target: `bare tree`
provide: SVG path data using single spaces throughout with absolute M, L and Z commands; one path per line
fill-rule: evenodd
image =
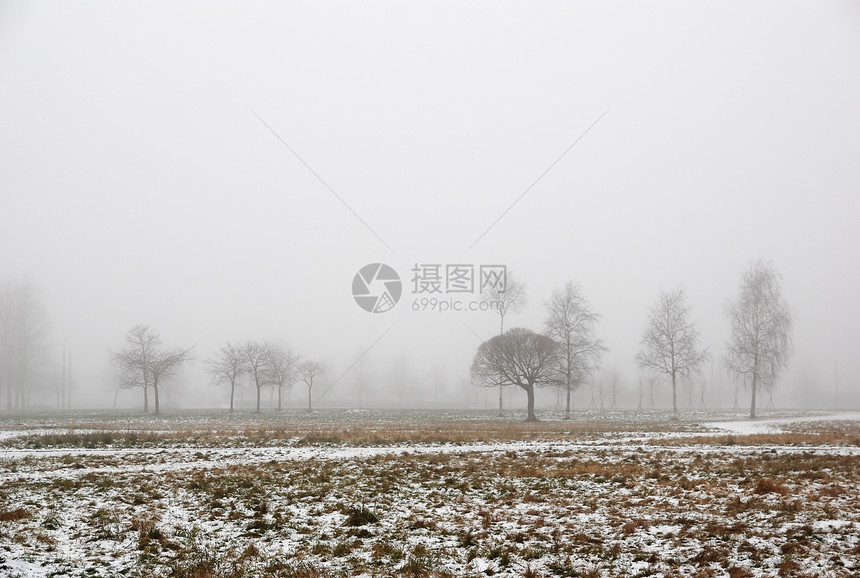
M 781 276 L 770 264 L 759 260 L 751 265 L 742 276 L 740 295 L 737 300 L 727 304 L 726 311 L 731 323 L 731 339 L 728 345 L 726 365 L 731 375 L 740 379 L 751 388 L 750 419 L 755 418 L 756 394 L 757 388 L 763 387 L 770 391 L 775 384 L 779 372 L 786 367 L 793 350 L 791 334 L 793 323 L 792 311 L 782 297 L 780 284 Z
M 514 328 L 502 334 L 482 343 L 479 347 L 471 367 L 472 382 L 487 387 L 502 387 L 512 385 L 522 388 L 527 394 L 527 421 L 532 422 L 537 421 L 534 413 L 535 387 L 557 385 L 561 378 L 557 372 L 560 352 L 559 344 L 551 338 L 523 328 Z
M 702 364 L 707 358 L 707 352 L 698 348 L 698 331 L 694 323 L 690 318 L 690 306 L 687 305 L 683 288 L 661 293 L 656 304 L 651 307 L 648 317 L 648 322 L 641 341 L 642 348 L 636 359 L 640 368 L 647 368 L 657 373 L 666 375 L 671 378 L 673 402 L 673 414 L 677 417 L 677 378 L 687 378 L 700 372 Z
M 126 348 L 119 352 L 113 354 L 114 360 L 118 363 L 120 371 L 120 383 L 123 388 L 142 387 L 144 394 L 144 411 L 148 413 L 148 390 L 152 387 L 154 395 L 154 414 L 160 414 L 159 393 L 159 385 L 167 378 L 173 375 L 183 365 L 193 359 L 193 348 L 184 348 L 163 349 L 159 335 L 148 326 L 139 324 L 131 328 L 126 335 Z
M 438 397 L 440 388 L 445 381 L 445 376 L 443 368 L 437 364 L 432 365 L 432 376 L 434 395 L 434 402 L 438 402 Z
M 18 408 L 25 409 L 29 404 L 29 398 L 39 373 L 46 366 L 47 354 L 47 319 L 36 287 L 27 280 L 20 283 L 9 283 L 0 290 L 0 384 L 6 388 L 6 409 Z
M 307 385 L 308 389 L 308 411 L 312 411 L 312 389 L 315 377 L 325 372 L 325 368 L 319 363 L 311 360 L 307 360 L 298 364 L 298 373 L 299 379 Z
M 509 312 L 518 313 L 525 306 L 527 298 L 525 284 L 521 282 L 507 270 L 502 282 L 489 285 L 483 292 L 481 300 L 485 303 L 489 304 L 491 309 L 499 315 L 500 323 L 500 335 L 504 334 L 504 319 Z M 503 387 L 499 386 L 499 415 L 504 416 L 503 403 Z
M 610 391 L 612 395 L 612 402 L 610 407 L 610 411 L 617 411 L 617 396 L 620 390 L 620 386 L 618 377 L 618 373 L 617 369 L 613 368 L 609 374 L 609 381 Z
M 261 392 L 263 388 L 272 385 L 272 380 L 269 347 L 266 343 L 262 343 L 255 341 L 248 341 L 242 348 L 243 358 L 245 370 L 253 380 L 256 391 L 256 413 L 261 413 Z
M 278 398 L 278 410 L 282 410 L 282 390 L 285 388 L 291 388 L 296 379 L 297 369 L 299 358 L 291 349 L 285 349 L 273 345 L 269 345 L 269 361 L 272 385 L 277 388 Z
M 600 316 L 592 311 L 579 286 L 573 281 L 568 281 L 563 288 L 554 291 L 550 300 L 545 305 L 548 315 L 545 325 L 546 334 L 558 342 L 562 348 L 560 359 L 560 371 L 565 379 L 561 386 L 566 390 L 566 406 L 565 419 L 570 419 L 571 394 L 598 367 L 601 356 L 606 349 L 601 340 L 595 337 L 595 326 Z
M 144 402 L 144 412 L 149 412 L 149 400 L 148 396 L 151 379 L 151 373 L 149 369 L 150 360 L 154 355 L 161 342 L 157 334 L 147 326 L 139 324 L 131 328 L 125 336 L 126 347 L 120 352 L 112 353 L 112 356 L 118 367 L 119 386 L 123 389 L 130 389 L 139 387 L 143 390 Z
M 212 377 L 212 381 L 216 384 L 230 387 L 230 413 L 234 412 L 234 401 L 236 385 L 241 376 L 246 372 L 246 367 L 243 347 L 227 342 L 225 346 L 221 347 L 207 362 L 207 370 Z

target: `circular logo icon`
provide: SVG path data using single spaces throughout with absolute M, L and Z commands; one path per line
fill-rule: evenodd
M 352 285 L 352 293 L 357 304 L 366 311 L 374 313 L 382 313 L 391 310 L 398 302 L 402 293 L 402 283 L 396 271 L 391 267 L 382 263 L 373 263 L 363 266 L 354 277 Z

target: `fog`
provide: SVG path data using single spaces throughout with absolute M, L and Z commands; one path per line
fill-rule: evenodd
M 597 331 L 607 347 L 595 384 L 615 370 L 621 385 L 619 404 L 636 407 L 639 372 L 634 361 L 648 308 L 662 290 L 683 286 L 714 365 L 703 372 L 709 406 L 731 406 L 734 390 L 721 366 L 730 329 L 723 308 L 738 293 L 741 272 L 755 259 L 766 259 L 782 274 L 784 297 L 795 311 L 794 354 L 773 395 L 775 405 L 857 406 L 860 330 L 860 162 L 860 8 L 856 2 L 687 2 L 535 3 L 517 2 L 57 3 L 0 1 L 0 282 L 30 281 L 39 290 L 49 324 L 49 359 L 57 373 L 64 348 L 73 355 L 74 407 L 111 406 L 114 375 L 109 358 L 135 323 L 149 324 L 169 346 L 194 346 L 197 360 L 168 385 L 166 407 L 225 406 L 228 392 L 210 384 L 203 362 L 227 340 L 263 339 L 281 343 L 329 368 L 313 393 L 316 406 L 379 405 L 493 407 L 494 394 L 469 384 L 469 366 L 479 343 L 499 332 L 495 312 L 414 312 L 413 267 L 417 264 L 503 265 L 527 285 L 528 305 L 504 324 L 542 330 L 551 291 L 575 278 L 601 319 Z M 395 268 L 404 284 L 402 298 L 390 312 L 368 313 L 352 299 L 353 277 L 363 265 L 380 262 Z M 368 375 L 368 399 L 357 400 L 358 366 Z M 139 390 L 120 393 L 120 406 L 139 407 Z M 54 404 L 50 388 L 32 399 L 34 406 Z M 591 402 L 587 386 L 575 395 L 577 408 Z M 557 393 L 540 391 L 542 406 L 552 407 Z M 301 404 L 307 392 L 297 384 L 291 402 Z M 525 397 L 511 390 L 510 407 L 521 407 Z M 668 388 L 658 385 L 659 404 L 666 407 Z M 249 404 L 254 392 L 243 386 L 242 400 Z

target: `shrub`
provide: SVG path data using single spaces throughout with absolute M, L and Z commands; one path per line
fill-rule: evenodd
M 757 494 L 776 493 L 783 494 L 787 494 L 789 490 L 783 485 L 773 480 L 764 478 L 760 478 L 756 483 L 754 491 Z
M 378 516 L 373 512 L 367 509 L 363 505 L 359 507 L 351 506 L 346 509 L 347 518 L 344 523 L 344 526 L 353 527 L 357 527 L 375 523 L 379 521 Z

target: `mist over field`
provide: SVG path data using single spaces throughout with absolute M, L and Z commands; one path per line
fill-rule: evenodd
M 573 407 L 585 409 L 600 395 L 608 408 L 614 381 L 618 406 L 635 410 L 650 379 L 637 363 L 649 311 L 661 293 L 682 287 L 707 358 L 694 380 L 693 404 L 717 407 L 748 406 L 749 393 L 724 367 L 732 329 L 725 308 L 739 296 L 743 271 L 761 259 L 781 275 L 782 296 L 793 312 L 793 352 L 772 389 L 775 407 L 851 408 L 860 405 L 857 345 L 860 341 L 860 194 L 860 8 L 853 2 L 487 3 L 63 3 L 0 1 L 0 287 L 26 289 L 39 302 L 45 321 L 37 362 L 27 380 L 30 410 L 58 407 L 57 385 L 71 373 L 71 408 L 143 408 L 140 387 L 115 391 L 120 379 L 115 358 L 135 324 L 151 326 L 166 347 L 193 348 L 193 359 L 160 386 L 164 409 L 227 408 L 229 389 L 212 384 L 206 363 L 226 342 L 269 341 L 326 367 L 311 391 L 314 407 L 495 408 L 497 392 L 473 384 L 470 369 L 479 346 L 500 332 L 496 311 L 438 311 L 442 305 L 480 303 L 480 268 L 500 265 L 525 285 L 526 304 L 504 318 L 505 328 L 523 327 L 542 334 L 552 293 L 575 279 L 596 315 L 595 335 L 607 349 L 573 396 Z M 385 263 L 399 275 L 401 294 L 389 311 L 367 312 L 354 295 L 360 268 Z M 454 293 L 445 284 L 449 265 L 473 270 L 476 287 Z M 253 409 L 256 391 L 245 375 L 236 389 L 237 408 Z M 563 391 L 538 387 L 537 408 L 561 408 Z M 307 404 L 307 386 L 295 381 L 283 403 L 296 409 Z M 527 400 L 520 388 L 507 387 L 504 407 L 522 410 Z M 656 406 L 671 408 L 671 391 L 665 378 L 654 389 Z M 440 293 L 420 290 L 435 265 L 442 273 Z M 367 280 L 372 296 L 386 291 L 384 279 Z M 265 409 L 277 404 L 274 388 L 261 392 Z M 688 409 L 688 392 L 679 389 L 679 408 Z

